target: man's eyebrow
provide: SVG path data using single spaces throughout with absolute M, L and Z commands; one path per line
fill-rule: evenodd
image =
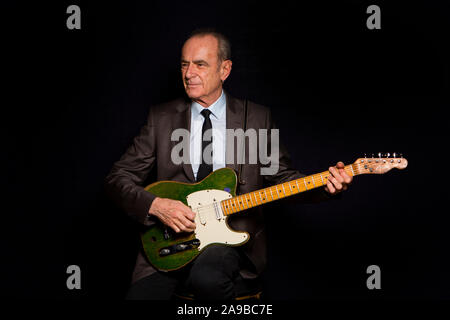
M 210 65 L 204 60 L 194 60 L 193 62 L 194 64 L 198 64 L 202 63 L 208 65 Z M 189 63 L 189 61 L 182 59 L 181 58 L 181 63 Z
M 204 60 L 194 60 L 193 62 L 196 64 L 202 63 L 207 64 L 209 64 Z

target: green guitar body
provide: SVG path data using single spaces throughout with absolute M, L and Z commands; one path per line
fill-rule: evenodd
M 172 230 L 158 221 L 157 223 L 141 234 L 142 245 L 145 253 L 150 263 L 157 269 L 161 271 L 169 271 L 178 269 L 186 265 L 198 256 L 204 249 L 199 250 L 197 245 L 195 245 L 195 232 L 189 233 L 183 232 L 177 233 Z M 158 197 L 178 200 L 188 205 L 187 199 L 188 195 L 198 191 L 215 189 L 228 192 L 233 197 L 236 195 L 237 179 L 235 172 L 229 168 L 222 168 L 213 172 L 200 182 L 192 184 L 170 181 L 162 181 L 154 183 L 144 189 Z M 167 255 L 161 255 L 161 250 L 165 248 L 173 249 L 180 244 L 188 244 L 189 249 L 177 251 Z

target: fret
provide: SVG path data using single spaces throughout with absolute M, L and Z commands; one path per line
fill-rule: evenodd
M 284 184 L 281 184 L 283 191 L 283 192 L 286 197 L 285 189 L 284 188 Z
M 229 215 L 228 206 L 228 200 L 226 200 L 222 201 L 222 203 L 223 211 L 225 215 Z
M 256 192 L 253 192 L 254 195 L 257 203 L 258 203 L 258 200 L 256 196 L 258 193 L 259 192 L 254 191 Z M 261 198 L 261 196 L 259 201 L 261 205 L 263 203 Z
M 305 185 L 305 189 L 308 190 L 306 183 L 305 177 L 304 179 L 303 177 L 303 181 Z
M 298 183 L 298 179 L 295 180 L 297 187 L 299 193 L 301 191 L 299 186 Z
M 244 209 L 248 209 L 249 207 L 247 203 L 247 199 L 246 199 L 245 195 L 240 195 L 241 200 L 242 198 L 242 204 L 243 202 Z
M 258 193 L 262 203 L 264 203 L 264 199 L 262 195 L 262 193 L 260 190 Z
M 279 199 L 282 197 L 280 196 L 281 190 L 279 190 L 277 185 L 275 186 L 277 193 L 278 199 Z
M 274 198 L 274 194 L 272 188 L 273 190 L 273 186 L 269 187 L 269 190 L 271 194 L 272 199 L 275 200 L 277 199 Z
M 248 193 L 248 195 L 251 201 L 252 205 L 253 206 L 257 206 L 258 204 L 256 200 L 252 198 L 252 196 L 253 192 L 249 192 L 251 193 Z
M 232 198 L 228 201 L 229 203 L 229 208 L 231 213 L 234 213 L 234 209 L 233 198 Z
M 263 193 L 260 189 L 259 192 L 258 192 L 262 203 L 265 203 L 264 196 L 263 198 Z
M 234 198 L 232 198 L 232 207 L 234 211 L 234 212 L 238 212 L 239 211 L 238 206 L 236 202 L 236 199 Z
M 243 210 L 248 209 L 247 203 L 245 197 L 245 195 L 241 195 L 240 198 L 241 200 L 242 198 L 242 203 L 244 208 L 245 209 Z
M 253 197 L 255 201 L 256 205 L 259 205 L 258 200 L 256 197 L 256 196 L 255 192 L 253 192 L 250 194 L 254 196 Z
M 226 216 L 228 215 L 226 207 L 225 208 L 226 201 L 222 201 L 224 202 L 221 202 L 222 210 L 223 214 Z
M 266 201 L 265 199 L 267 199 L 267 197 L 263 196 L 263 192 L 259 192 L 260 196 L 260 198 L 261 198 L 263 203 L 267 202 Z
M 322 184 L 325 185 L 325 184 L 322 174 L 320 174 L 321 180 L 322 180 Z
M 251 208 L 252 206 L 249 199 L 247 198 L 247 194 L 244 194 L 243 196 L 245 200 L 245 205 L 248 207 L 246 208 Z
M 228 200 L 226 202 L 227 205 L 227 209 L 225 210 L 227 210 L 229 215 L 233 213 L 232 206 L 231 207 L 231 202 L 232 201 Z
M 237 212 L 241 211 L 240 210 L 239 204 L 238 203 L 236 197 L 233 198 L 233 202 L 234 206 L 233 207 L 236 211 Z
M 294 180 L 290 181 L 289 183 L 293 191 L 293 195 L 294 194 L 298 193 L 298 189 L 296 189 L 296 185 L 292 185 L 292 182 L 294 182 Z
M 234 201 L 231 199 L 229 201 L 228 199 L 229 209 L 230 213 L 234 213 L 234 207 L 232 202 Z
M 269 201 L 266 193 L 266 190 L 264 189 L 265 198 L 268 199 L 265 201 Z
M 314 176 L 312 176 L 311 180 L 312 180 L 314 187 L 316 187 L 315 183 L 314 179 L 315 180 Z
M 244 205 L 246 208 L 247 209 L 249 208 L 248 201 L 248 199 L 247 199 L 245 194 L 240 196 L 243 198 Z
M 231 200 L 227 200 L 227 204 L 228 208 L 227 209 L 229 214 L 233 214 L 234 213 L 233 210 L 231 203 Z
M 253 204 L 250 196 L 248 193 L 244 195 L 246 200 L 246 203 L 249 208 L 253 207 Z
M 281 198 L 279 194 L 277 186 L 275 186 L 276 193 L 277 197 L 277 199 L 280 199 Z
M 242 205 L 242 201 L 240 200 L 240 196 L 236 196 L 235 199 L 236 202 L 238 207 L 238 210 L 241 211 L 244 209 Z
M 251 207 L 253 207 L 254 206 L 250 195 L 249 196 Z
M 355 176 L 354 170 L 353 169 L 353 165 L 350 165 L 350 168 L 352 172 L 352 175 Z
M 288 189 L 286 188 L 287 184 L 285 183 L 281 184 L 283 185 L 283 189 L 285 192 L 285 196 L 289 196 L 290 194 Z
M 293 193 L 292 188 L 290 182 L 287 182 L 287 183 L 289 186 L 289 188 L 291 192 L 292 195 Z
M 244 196 L 246 206 L 248 207 L 246 208 L 250 208 L 252 207 L 250 201 L 247 197 L 247 194 L 242 195 Z
M 240 209 L 238 203 L 236 202 L 236 198 L 233 198 L 234 207 L 233 205 L 233 207 L 236 211 L 236 212 L 240 211 Z

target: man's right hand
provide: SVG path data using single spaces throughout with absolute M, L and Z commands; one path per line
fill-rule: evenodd
M 156 216 L 161 222 L 170 227 L 177 233 L 182 232 L 193 232 L 196 226 L 194 222 L 195 214 L 188 206 L 184 205 L 181 201 L 164 198 L 156 197 L 153 201 L 149 211 L 149 214 Z

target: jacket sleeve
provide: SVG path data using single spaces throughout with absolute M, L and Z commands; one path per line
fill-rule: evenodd
M 147 122 L 141 129 L 139 135 L 135 137 L 131 145 L 117 162 L 115 162 L 110 172 L 105 179 L 105 186 L 107 194 L 112 198 L 114 202 L 122 208 L 128 215 L 141 224 L 149 226 L 155 223 L 156 218 L 148 214 L 151 205 L 156 196 L 145 190 L 143 186 L 144 182 L 155 165 L 156 155 L 156 130 L 152 113 L 152 109 L 150 109 Z
M 292 169 L 290 155 L 280 140 L 279 142 L 279 154 L 278 171 L 273 174 L 264 176 L 265 182 L 270 185 L 280 184 L 289 181 L 305 177 L 306 175 L 293 168 Z M 310 191 L 305 192 L 297 196 L 291 197 L 288 199 L 291 201 L 306 203 L 315 203 L 328 200 L 335 197 L 326 192 L 323 187 L 319 187 Z M 266 126 L 268 129 L 268 138 L 269 150 L 272 150 L 270 145 L 271 143 L 271 129 L 277 129 L 277 127 L 274 123 L 271 116 L 271 113 L 268 109 L 266 120 Z

